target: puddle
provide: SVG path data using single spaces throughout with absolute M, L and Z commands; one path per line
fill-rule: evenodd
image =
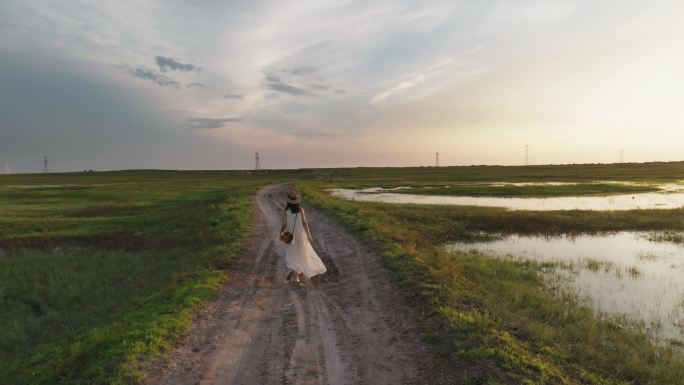
M 327 190 L 334 196 L 343 198 L 348 200 L 405 204 L 459 205 L 468 206 L 502 207 L 512 210 L 546 211 L 553 210 L 611 210 L 658 209 L 672 209 L 684 206 L 684 194 L 683 185 L 671 185 L 658 186 L 665 189 L 660 192 L 625 194 L 602 196 L 571 196 L 542 198 L 538 197 L 484 197 L 425 195 L 387 192 L 379 188 L 370 188 L 361 190 L 337 188 Z
M 684 245 L 673 243 L 651 241 L 653 234 L 648 232 L 620 232 L 611 234 L 551 237 L 510 235 L 490 242 L 448 244 L 447 249 L 465 251 L 476 250 L 491 255 L 506 256 L 517 259 L 552 262 L 551 267 L 546 268 L 551 286 L 557 285 L 562 289 L 570 289 L 582 298 L 589 299 L 596 312 L 628 317 L 642 324 L 646 330 L 658 340 L 673 339 L 684 341 Z

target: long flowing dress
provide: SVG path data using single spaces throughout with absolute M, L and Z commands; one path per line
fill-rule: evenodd
M 291 243 L 285 245 L 285 261 L 288 268 L 295 272 L 302 273 L 308 278 L 317 275 L 325 273 L 327 269 L 311 245 L 306 234 L 302 221 L 302 213 L 294 214 L 289 210 L 287 210 L 287 226 L 285 231 L 293 232 L 294 226 L 294 235 Z

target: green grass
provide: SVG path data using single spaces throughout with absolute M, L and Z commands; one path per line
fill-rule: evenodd
M 684 163 L 507 167 L 373 168 L 285 170 L 258 173 L 219 171 L 157 171 L 145 170 L 85 173 L 0 175 L 0 384 L 134 384 L 142 378 L 137 364 L 167 349 L 189 326 L 192 312 L 213 297 L 228 276 L 226 272 L 247 233 L 251 214 L 250 196 L 256 188 L 275 181 L 309 182 L 308 198 L 376 244 L 390 270 L 408 293 L 408 300 L 422 311 L 424 330 L 446 360 L 463 364 L 463 383 L 607 383 L 678 383 L 673 374 L 682 372 L 681 356 L 653 346 L 644 336 L 626 332 L 610 322 L 598 320 L 570 298 L 559 299 L 540 289 L 543 284 L 536 266 L 461 254 L 448 255 L 435 246 L 448 240 L 477 239 L 493 232 L 538 233 L 583 232 L 633 229 L 664 231 L 684 230 L 684 210 L 525 212 L 482 207 L 418 206 L 343 202 L 320 193 L 322 187 L 418 186 L 502 182 L 533 182 L 560 181 L 586 184 L 609 180 L 657 183 L 684 179 Z M 541 191 L 511 189 L 494 193 L 534 195 Z M 564 194 L 559 189 L 541 190 L 542 195 Z M 601 194 L 616 185 L 600 186 Z
M 646 183 L 660 183 L 684 180 L 684 162 L 653 162 L 647 163 L 597 164 L 544 165 L 526 166 L 472 166 L 383 168 L 368 167 L 335 169 L 307 169 L 299 171 L 298 178 L 333 183 L 338 187 L 386 187 L 424 185 L 448 185 L 453 182 L 463 183 L 468 182 L 562 182 L 581 183 L 609 181 L 624 181 Z
M 531 262 L 518 262 L 467 253 L 447 253 L 438 246 L 448 240 L 478 236 L 478 231 L 539 232 L 591 229 L 595 231 L 635 228 L 665 228 L 673 225 L 682 228 L 682 210 L 620 212 L 592 212 L 587 219 L 584 212 L 527 213 L 464 207 L 443 207 L 350 202 L 327 196 L 318 185 L 299 183 L 306 193 L 305 200 L 323 209 L 375 245 L 398 283 L 404 290 L 407 300 L 419 309 L 420 320 L 427 339 L 436 346 L 444 362 L 459 367 L 461 383 L 535 384 L 684 384 L 684 356 L 677 349 L 657 346 L 647 334 L 624 328 L 619 320 L 597 318 L 592 311 L 570 295 L 553 292 L 546 286 L 538 264 Z
M 137 382 L 141 377 L 136 363 L 167 348 L 188 327 L 192 310 L 213 297 L 227 277 L 226 270 L 248 231 L 251 215 L 251 194 L 266 181 L 265 176 L 240 173 L 134 172 L 6 176 L 0 179 L 1 186 L 38 185 L 34 187 L 0 187 L 0 325 L 0 384 L 125 384 Z
M 418 226 L 424 230 L 422 236 L 434 244 L 441 244 L 448 241 L 476 241 L 489 236 L 490 233 L 543 234 L 552 235 L 574 233 L 592 233 L 627 230 L 649 230 L 668 231 L 672 234 L 676 234 L 676 230 L 684 230 L 684 209 L 668 209 L 609 211 L 589 211 L 575 210 L 553 211 L 527 211 L 490 207 L 435 205 L 400 205 L 389 203 L 355 202 L 356 207 L 373 207 L 380 211 L 391 213 L 392 219 L 391 225 L 402 226 L 407 228 Z

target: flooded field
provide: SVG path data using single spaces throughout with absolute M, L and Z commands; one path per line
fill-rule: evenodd
M 548 275 L 550 285 L 562 289 L 569 289 L 588 301 L 598 313 L 625 316 L 641 325 L 658 340 L 673 340 L 684 341 L 684 244 L 656 241 L 661 236 L 647 232 L 620 232 L 611 234 L 551 237 L 510 235 L 490 242 L 468 243 L 454 243 L 447 246 L 448 250 L 473 251 L 525 260 L 539 261 Z
M 378 188 L 356 189 L 337 188 L 328 190 L 332 195 L 350 200 L 404 204 L 458 205 L 469 206 L 503 207 L 512 210 L 548 211 L 553 210 L 623 210 L 646 209 L 671 209 L 684 207 L 684 186 L 678 184 L 660 185 L 661 191 L 656 192 L 591 196 L 530 197 L 503 197 L 469 196 L 422 195 L 416 194 L 391 192 L 391 190 Z

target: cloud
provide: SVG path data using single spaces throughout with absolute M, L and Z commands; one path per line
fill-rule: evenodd
M 326 90 L 331 88 L 331 86 L 327 84 L 315 83 L 309 83 L 308 86 L 309 88 L 319 90 Z
M 305 1 L 293 3 L 272 0 L 247 2 L 238 11 L 232 1 L 178 2 L 121 0 L 116 2 L 69 2 L 0 0 L 0 65 L 15 56 L 49 64 L 42 72 L 19 70 L 16 79 L 60 78 L 55 65 L 61 59 L 77 73 L 90 74 L 99 81 L 65 86 L 60 106 L 72 96 L 91 95 L 81 88 L 98 82 L 105 91 L 133 101 L 131 109 L 145 109 L 145 118 L 119 112 L 110 114 L 113 126 L 133 127 L 164 143 L 171 143 L 204 162 L 187 164 L 226 167 L 206 148 L 216 145 L 212 140 L 190 151 L 185 135 L 156 127 L 226 125 L 222 128 L 193 131 L 237 142 L 236 133 L 253 136 L 251 124 L 262 121 L 265 133 L 257 138 L 265 146 L 282 144 L 274 133 L 289 134 L 294 127 L 340 132 L 355 145 L 338 150 L 348 159 L 349 149 L 390 134 L 386 147 L 424 151 L 411 145 L 424 134 L 420 142 L 454 143 L 454 150 L 464 142 L 491 143 L 475 134 L 466 141 L 455 131 L 522 132 L 511 139 L 553 132 L 549 118 L 537 128 L 527 122 L 511 125 L 507 110 L 533 115 L 608 114 L 621 118 L 617 123 L 590 126 L 597 131 L 623 125 L 635 128 L 640 117 L 631 103 L 640 95 L 674 111 L 681 83 L 682 54 L 676 47 L 684 25 L 675 20 L 682 12 L 684 2 L 658 1 L 643 7 L 639 1 L 537 0 L 499 1 L 338 1 L 332 6 L 327 2 Z M 15 92 L 0 92 L 0 96 L 23 101 L 27 110 L 36 109 L 43 92 L 17 87 Z M 7 130 L 29 113 L 7 108 L 0 115 L 0 131 Z M 165 158 L 167 145 L 126 157 L 141 163 Z M 56 110 L 35 115 L 49 116 L 53 121 L 89 119 Z M 236 116 L 247 120 L 241 123 L 194 120 L 186 123 L 186 118 L 220 118 Z M 461 50 L 486 43 L 487 50 L 464 59 Z M 403 155 L 392 158 L 377 154 L 375 162 L 405 162 Z M 649 127 L 672 125 L 661 120 L 663 110 L 659 109 Z M 484 145 L 471 147 L 474 153 L 500 153 Z M 0 140 L 0 147 L 13 147 L 12 142 L 40 135 Z M 159 111 L 186 110 L 185 115 L 159 116 Z M 119 135 L 115 129 L 96 133 L 105 139 Z M 309 87 L 310 83 L 331 84 L 326 91 Z M 207 88 L 185 88 L 190 82 L 203 82 Z M 121 70 L 114 65 L 128 62 L 132 67 Z M 233 156 L 232 152 L 219 147 L 221 156 Z M 112 140 L 99 140 L 108 151 Z M 379 106 L 367 103 L 378 94 Z M 279 155 L 293 159 L 285 149 Z M 266 80 L 266 73 L 280 78 Z M 364 140 L 372 131 L 375 139 Z M 171 93 L 169 87 L 185 90 Z M 35 126 L 50 127 L 50 121 Z M 640 92 L 624 92 L 629 87 Z
M 416 99 L 424 97 L 441 89 L 448 88 L 453 88 L 464 83 L 468 80 L 483 75 L 486 71 L 484 69 L 471 64 L 472 59 L 465 59 L 482 52 L 483 46 L 476 46 L 475 48 L 464 50 L 457 54 L 458 58 L 453 57 L 440 60 L 428 66 L 420 72 L 404 75 L 395 80 L 395 85 L 385 89 L 371 98 L 370 103 L 376 105 L 383 103 L 389 99 L 398 97 L 401 99 Z
M 578 12 L 578 7 L 574 2 L 568 1 L 560 1 L 556 0 L 533 4 L 527 8 L 522 7 L 521 14 L 522 18 L 527 22 L 536 24 L 541 23 L 552 23 L 562 21 L 572 17 Z
M 267 88 L 273 90 L 292 95 L 300 96 L 301 95 L 311 95 L 311 92 L 305 89 L 288 84 L 282 82 L 280 78 L 274 75 L 266 75 L 267 83 Z
M 180 83 L 172 78 L 163 74 L 158 73 L 153 70 L 140 66 L 133 68 L 126 65 L 122 65 L 118 67 L 127 71 L 131 76 L 136 77 L 141 79 L 150 80 L 155 83 L 161 86 L 168 86 L 176 88 L 180 88 Z
M 224 99 L 230 99 L 243 100 L 244 98 L 243 94 L 225 94 L 224 97 Z
M 226 123 L 232 123 L 241 122 L 244 120 L 240 118 L 190 118 L 186 119 L 187 128 L 196 129 L 212 129 L 224 127 Z
M 369 101 L 373 104 L 377 104 L 385 100 L 397 92 L 406 89 L 411 88 L 423 82 L 425 78 L 425 73 L 421 73 L 413 77 L 413 78 L 399 83 L 393 87 L 382 92 L 376 95 Z
M 318 70 L 314 67 L 310 66 L 301 66 L 290 69 L 284 69 L 283 72 L 288 73 L 294 75 L 308 75 L 316 72 Z
M 535 1 L 528 0 L 519 2 L 499 2 L 484 18 L 483 23 L 491 28 L 498 29 L 505 27 L 518 27 L 521 25 L 539 25 L 559 23 L 573 18 L 579 11 L 579 7 L 577 2 L 569 0 L 557 0 Z
M 162 72 L 166 72 L 169 70 L 175 70 L 184 72 L 188 72 L 196 70 L 200 68 L 192 64 L 187 63 L 187 64 L 179 62 L 172 58 L 160 56 L 156 56 L 155 59 L 157 64 Z

